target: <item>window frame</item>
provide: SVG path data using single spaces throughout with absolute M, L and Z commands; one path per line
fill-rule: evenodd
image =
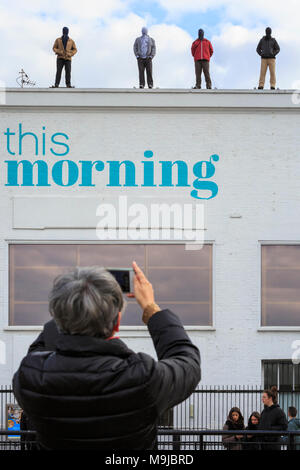
M 296 390 L 296 369 L 297 365 L 300 369 L 300 364 L 296 364 L 290 359 L 263 359 L 262 362 L 262 379 L 263 387 L 264 389 L 269 388 L 269 387 L 275 385 L 279 391 L 286 393 L 291 392 L 298 392 L 300 391 L 300 384 L 297 384 L 299 388 L 299 390 Z M 285 365 L 292 366 L 292 378 L 293 382 L 291 385 L 292 389 L 291 391 L 287 390 L 280 390 L 280 384 L 281 380 L 280 375 L 280 366 L 284 366 Z M 265 367 L 268 365 L 272 365 L 276 366 L 276 372 L 277 378 L 276 383 L 272 384 L 265 384 Z M 299 376 L 300 378 L 300 373 Z
M 284 240 L 286 241 L 278 240 L 259 240 L 259 255 L 258 278 L 259 306 L 260 315 L 259 318 L 258 331 L 262 332 L 265 331 L 300 331 L 300 326 L 269 326 L 263 324 L 263 305 L 262 284 L 262 247 L 265 246 L 275 246 L 273 245 L 289 246 L 293 245 L 300 246 L 300 241 L 290 240 Z
M 50 244 L 56 244 L 60 245 L 65 244 L 87 245 L 94 244 L 110 245 L 119 244 L 129 245 L 136 244 L 160 244 L 173 245 L 186 244 L 187 240 L 102 240 L 86 239 L 82 240 L 74 239 L 57 239 L 53 240 L 48 238 L 44 239 L 25 239 L 5 239 L 6 247 L 6 256 L 5 265 L 7 268 L 5 281 L 3 287 L 4 298 L 7 298 L 5 313 L 6 323 L 3 329 L 5 331 L 42 331 L 44 325 L 10 325 L 10 270 L 9 249 L 10 245 L 23 244 L 33 244 L 37 245 Z M 211 245 L 211 256 L 212 260 L 211 267 L 211 286 L 212 290 L 211 297 L 211 325 L 184 325 L 184 328 L 189 331 L 215 331 L 214 321 L 215 321 L 215 241 L 206 240 L 203 245 Z M 120 337 L 148 337 L 148 330 L 147 326 L 137 325 L 120 325 Z

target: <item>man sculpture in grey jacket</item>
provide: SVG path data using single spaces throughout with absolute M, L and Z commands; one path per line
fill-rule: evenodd
M 142 31 L 142 36 L 135 39 L 133 50 L 138 62 L 139 78 L 139 87 L 144 89 L 145 85 L 145 68 L 146 70 L 147 78 L 147 82 L 149 89 L 153 88 L 152 65 L 152 60 L 155 55 L 156 51 L 156 47 L 154 39 L 149 36 L 147 28 L 143 26 Z

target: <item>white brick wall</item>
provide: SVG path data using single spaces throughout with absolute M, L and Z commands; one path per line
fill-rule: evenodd
M 191 188 L 114 188 L 107 188 L 107 173 L 97 175 L 94 188 L 69 187 L 33 188 L 24 187 L 12 188 L 5 187 L 6 175 L 5 159 L 9 159 L 4 147 L 3 133 L 7 127 L 16 129 L 19 122 L 23 123 L 23 131 L 39 132 L 44 124 L 49 133 L 64 132 L 69 135 L 71 150 L 67 158 L 75 160 L 131 160 L 137 162 L 137 183 L 141 183 L 141 163 L 144 151 L 150 149 L 154 152 L 154 161 L 183 159 L 189 164 L 191 185 L 192 179 L 192 165 L 200 160 L 208 160 L 211 154 L 217 153 L 220 157 L 213 180 L 219 185 L 219 194 L 213 199 L 205 202 L 206 240 L 214 243 L 213 287 L 214 291 L 213 318 L 213 331 L 193 330 L 189 333 L 202 352 L 202 384 L 259 384 L 261 380 L 261 359 L 290 359 L 292 354 L 291 344 L 299 335 L 300 328 L 280 331 L 258 331 L 260 324 L 260 242 L 300 242 L 299 204 L 300 200 L 299 181 L 300 177 L 299 138 L 300 119 L 299 108 L 292 104 L 290 92 L 221 92 L 157 91 L 145 92 L 80 90 L 72 91 L 27 90 L 23 92 L 11 90 L 7 94 L 7 106 L 1 106 L 0 123 L 1 140 L 0 203 L 0 340 L 6 343 L 7 364 L 0 364 L 0 384 L 8 384 L 28 346 L 37 335 L 38 331 L 16 331 L 7 329 L 8 319 L 8 269 L 7 240 L 61 241 L 66 240 L 97 240 L 94 227 L 97 221 L 93 213 L 98 200 L 114 201 L 119 194 L 128 195 L 129 201 L 146 203 L 146 197 L 154 197 L 167 202 L 197 203 L 189 194 Z M 50 228 L 39 231 L 29 217 L 27 229 L 13 228 L 14 220 L 20 213 L 13 213 L 13 197 L 44 197 L 43 206 L 47 212 L 47 197 L 57 197 L 55 214 L 52 203 Z M 143 331 L 126 331 L 121 332 L 130 348 L 155 354 L 152 344 Z M 70 203 L 68 228 L 63 228 L 65 217 L 59 202 L 60 198 L 85 197 L 89 215 L 79 212 L 75 200 Z M 32 159 L 30 138 L 24 140 L 23 158 Z M 59 159 L 48 152 L 44 159 L 50 164 Z

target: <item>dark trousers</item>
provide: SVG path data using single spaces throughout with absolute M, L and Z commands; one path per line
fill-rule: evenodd
M 71 84 L 71 62 L 70 60 L 66 60 L 62 58 L 57 58 L 57 69 L 55 81 L 55 86 L 59 86 L 63 67 L 65 67 L 65 76 L 66 86 L 70 86 Z
M 199 88 L 201 87 L 201 75 L 203 70 L 205 78 L 206 84 L 206 88 L 211 88 L 212 85 L 211 82 L 210 74 L 209 69 L 209 61 L 207 60 L 196 60 L 195 63 L 196 83 L 196 87 Z
M 145 85 L 145 68 L 146 70 L 148 87 L 153 87 L 152 66 L 152 58 L 138 58 L 137 61 L 138 61 L 139 77 L 139 85 L 144 87 Z

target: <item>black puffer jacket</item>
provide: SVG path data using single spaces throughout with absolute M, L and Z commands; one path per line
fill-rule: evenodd
M 144 353 L 134 353 L 119 339 L 107 340 L 85 336 L 59 335 L 56 352 L 40 351 L 41 347 L 36 342 L 36 351 L 32 350 L 23 360 L 13 379 L 13 388 L 20 406 L 24 409 L 37 431 L 38 441 L 44 449 L 152 449 L 156 440 L 156 429 L 159 416 L 166 410 L 187 398 L 195 388 L 200 379 L 200 358 L 198 348 L 192 344 L 177 316 L 169 310 L 162 310 L 151 317 L 148 326 L 159 360 L 155 361 L 152 357 Z
M 280 48 L 275 38 L 271 37 L 264 36 L 259 42 L 257 48 L 257 53 L 263 58 L 276 58 L 276 55 L 280 52 Z
M 274 404 L 271 406 L 265 406 L 263 412 L 262 410 L 260 421 L 258 427 L 259 430 L 279 431 L 283 431 L 287 430 L 288 426 L 288 422 L 285 414 L 278 404 Z M 262 450 L 278 450 L 276 443 L 280 441 L 280 435 L 276 436 L 266 435 L 261 438 L 261 442 L 269 443 L 262 446 Z
M 28 353 L 36 351 L 56 351 L 56 346 L 60 336 L 59 331 L 53 318 L 45 324 L 42 332 L 37 338 L 30 346 L 28 350 Z

